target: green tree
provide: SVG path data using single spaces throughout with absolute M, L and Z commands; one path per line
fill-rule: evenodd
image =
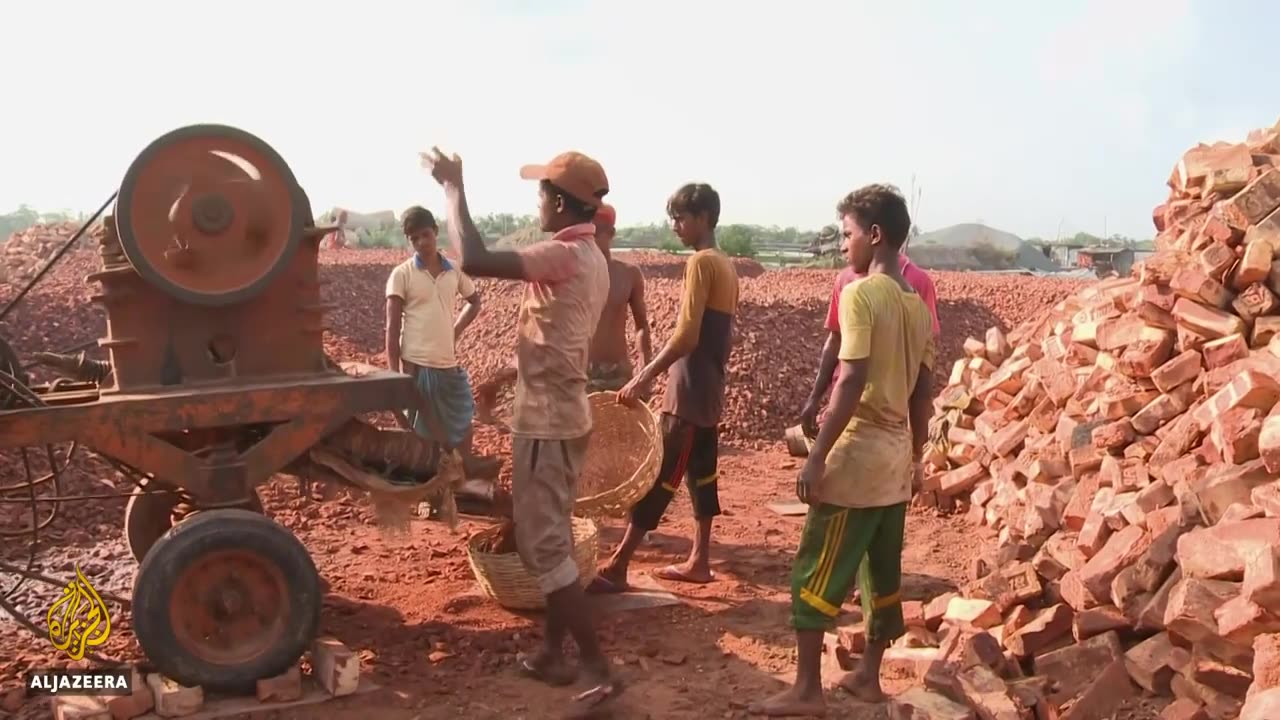
M 721 249 L 727 254 L 734 257 L 755 258 L 757 254 L 756 247 L 752 237 L 753 233 L 750 227 L 742 225 L 729 225 L 717 230 L 717 241 Z

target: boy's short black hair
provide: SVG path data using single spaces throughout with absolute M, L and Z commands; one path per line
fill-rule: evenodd
M 546 194 L 560 198 L 566 211 L 580 222 L 589 222 L 594 218 L 597 208 L 580 200 L 554 184 L 550 181 L 545 179 L 540 181 L 541 188 Z
M 839 217 L 849 216 L 853 218 L 863 230 L 869 230 L 871 226 L 876 225 L 880 227 L 884 237 L 891 247 L 901 248 L 907 239 L 911 228 L 911 220 L 909 210 L 905 199 L 897 187 L 887 184 L 871 184 L 853 191 L 840 200 L 836 208 Z
M 413 206 L 404 211 L 401 218 L 403 234 L 408 237 L 425 230 L 439 230 L 438 224 L 432 213 L 424 207 L 418 206 Z
M 667 203 L 667 211 L 669 218 L 681 213 L 693 215 L 706 215 L 709 228 L 717 227 L 721 207 L 719 194 L 711 186 L 705 183 L 689 183 L 682 186 L 671 195 Z

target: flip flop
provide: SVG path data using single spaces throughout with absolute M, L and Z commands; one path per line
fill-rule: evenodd
M 625 688 L 624 684 L 618 679 L 614 679 L 594 687 L 573 697 L 571 702 L 575 705 L 565 715 L 566 720 L 582 720 L 607 716 L 611 706 L 623 692 Z
M 610 579 L 602 575 L 598 575 L 589 582 L 585 590 L 587 594 L 603 595 L 606 594 L 620 594 L 628 592 L 630 588 L 626 581 L 618 582 Z
M 536 661 L 537 655 L 520 653 L 517 656 L 517 664 L 520 674 L 528 678 L 533 679 L 553 687 L 563 687 L 573 684 L 577 679 L 577 672 L 571 667 L 562 664 L 558 665 L 558 670 L 554 670 L 545 666 L 540 667 Z
M 706 580 L 691 577 L 682 572 L 676 565 L 670 565 L 654 572 L 653 574 L 656 578 L 666 580 L 691 584 L 703 585 L 708 584 L 716 579 L 714 572 L 710 578 Z

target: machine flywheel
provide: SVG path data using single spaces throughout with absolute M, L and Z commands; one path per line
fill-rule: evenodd
M 264 290 L 288 266 L 304 234 L 310 205 L 286 162 L 267 144 L 250 133 L 222 125 L 196 125 L 177 129 L 153 141 L 134 159 L 121 184 L 114 217 L 121 246 L 130 263 L 146 280 L 180 301 L 207 306 L 227 306 L 247 301 Z
M 198 514 L 172 527 L 146 554 L 136 574 L 132 599 L 134 632 L 142 650 L 161 673 L 185 685 L 232 693 L 252 693 L 257 680 L 280 674 L 293 665 L 308 648 L 318 632 L 322 597 L 318 572 L 307 550 L 290 531 L 260 514 L 241 509 L 213 509 Z

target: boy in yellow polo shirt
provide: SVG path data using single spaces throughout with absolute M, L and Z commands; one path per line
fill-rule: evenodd
M 905 633 L 900 594 L 901 558 L 907 509 L 932 413 L 930 378 L 935 352 L 932 317 L 926 304 L 902 275 L 898 256 L 912 225 L 906 203 L 895 187 L 871 184 L 848 195 L 838 205 L 846 251 L 855 272 L 863 276 L 844 287 L 839 301 L 840 371 L 831 407 L 797 482 L 797 497 L 811 506 L 792 570 L 792 621 L 798 640 L 796 685 L 752 707 L 753 712 L 770 716 L 822 715 L 825 711 L 820 665 L 824 632 L 831 628 L 855 581 L 859 581 L 868 643 L 859 669 L 840 681 L 843 687 L 867 703 L 884 700 L 878 677 L 883 654 L 891 642 Z
M 457 340 L 481 311 L 480 296 L 471 279 L 437 250 L 438 225 L 432 213 L 416 205 L 404 211 L 401 228 L 415 252 L 410 258 L 393 269 L 386 284 L 386 350 L 390 369 L 403 372 L 415 378 L 418 390 L 425 400 L 426 413 L 411 413 L 410 421 L 418 434 L 441 441 L 447 449 L 460 449 L 470 471 L 476 467 L 470 448 L 474 401 L 467 371 L 458 363 L 455 351 Z M 456 300 L 461 297 L 467 305 L 455 319 Z

